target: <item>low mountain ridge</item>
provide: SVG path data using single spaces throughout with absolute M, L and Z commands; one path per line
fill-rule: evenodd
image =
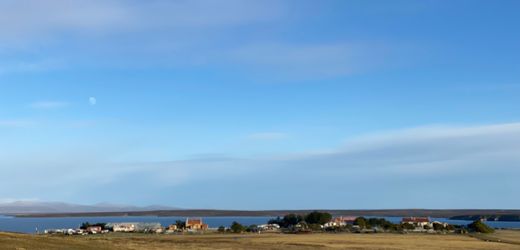
M 136 206 L 107 203 L 99 203 L 92 205 L 87 205 L 58 202 L 26 201 L 14 201 L 12 202 L 6 202 L 0 203 L 0 214 L 29 214 L 52 213 L 84 213 L 107 212 L 134 212 L 139 211 L 162 210 L 174 210 L 179 209 L 174 207 L 156 205 L 146 206 Z

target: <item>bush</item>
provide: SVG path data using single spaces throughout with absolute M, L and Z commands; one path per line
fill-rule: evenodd
M 386 227 L 385 226 L 385 230 L 386 230 L 393 232 L 401 232 L 403 229 L 401 225 L 402 224 L 394 224 L 392 223 Z
M 402 226 L 403 229 L 408 230 L 413 230 L 415 229 L 415 225 L 408 223 L 403 223 Z
M 363 217 L 359 217 L 355 219 L 354 224 L 354 225 L 358 225 L 360 228 L 361 229 L 367 228 L 367 220 Z
M 254 225 L 251 225 L 248 227 L 246 229 L 247 232 L 259 232 L 260 230 L 257 225 L 253 224 Z
M 177 219 L 175 223 L 177 227 L 177 229 L 185 229 L 186 225 L 185 221 L 178 220 Z
M 494 231 L 494 229 L 488 226 L 484 223 L 479 220 L 477 220 L 467 226 L 471 230 L 475 232 L 482 233 L 493 233 Z
M 230 228 L 233 233 L 241 233 L 247 229 L 241 224 L 235 221 L 234 221 L 231 226 Z
M 444 225 L 440 223 L 433 223 L 433 229 L 436 231 L 442 231 L 446 229 Z
M 314 223 L 316 224 L 308 224 L 308 229 L 311 229 L 313 231 L 321 231 L 322 229 L 322 225 L 318 224 Z
M 220 228 L 219 226 L 217 231 L 221 233 L 223 233 L 227 230 L 226 229 L 224 226 L 220 226 Z
M 366 222 L 369 226 L 369 227 L 373 228 L 378 227 L 382 228 L 386 230 L 390 229 L 394 227 L 394 224 L 390 222 L 383 218 L 369 218 Z

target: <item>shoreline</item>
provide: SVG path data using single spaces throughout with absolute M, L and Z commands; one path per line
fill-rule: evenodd
M 167 217 L 176 216 L 185 217 L 187 216 L 200 217 L 274 217 L 281 216 L 292 213 L 299 214 L 308 213 L 314 211 L 328 212 L 334 216 L 344 215 L 355 216 L 370 216 L 393 217 L 404 217 L 408 216 L 421 217 L 448 218 L 455 216 L 482 215 L 488 214 L 499 215 L 520 215 L 520 210 L 486 209 L 394 209 L 372 210 L 345 210 L 323 209 L 287 210 L 221 210 L 199 209 L 184 209 L 182 210 L 163 210 L 141 211 L 94 212 L 68 212 L 46 213 L 4 213 L 1 215 L 22 218 L 45 218 L 50 217 L 54 218 L 63 217 L 115 217 L 138 216 L 148 216 Z

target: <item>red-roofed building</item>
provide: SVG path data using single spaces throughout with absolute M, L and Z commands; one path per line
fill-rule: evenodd
M 332 220 L 336 222 L 341 222 L 349 224 L 353 224 L 355 220 L 358 217 L 352 216 L 339 216 L 341 217 L 337 217 Z
M 421 226 L 430 225 L 430 219 L 427 217 L 403 217 L 401 222 L 402 224 L 405 223 L 412 224 L 417 226 Z
M 208 225 L 203 223 L 202 218 L 187 218 L 186 221 L 185 225 L 186 229 L 191 230 L 204 230 L 208 229 Z

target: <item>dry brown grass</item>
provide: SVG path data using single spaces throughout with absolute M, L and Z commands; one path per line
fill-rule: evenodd
M 512 244 L 515 244 L 520 246 L 520 230 L 499 230 L 495 232 L 497 233 L 489 234 L 473 234 L 472 236 L 479 239 L 486 241 L 501 242 Z
M 22 250 L 26 249 L 51 250 L 51 249 L 62 250 L 76 249 L 80 250 L 95 249 L 112 249 L 110 245 L 102 242 L 93 242 L 83 239 L 71 237 L 61 237 L 41 236 L 29 235 L 25 234 L 5 233 L 0 233 L 0 249 L 11 249 Z
M 429 250 L 452 249 L 487 249 L 520 249 L 520 245 L 512 243 L 488 242 L 472 237 L 461 235 L 441 235 L 409 234 L 405 235 L 395 234 L 313 234 L 303 235 L 269 234 L 255 235 L 251 234 L 235 235 L 229 234 L 221 235 L 217 234 L 195 235 L 150 235 L 128 234 L 114 234 L 91 236 L 75 236 L 71 237 L 59 236 L 37 236 L 16 234 L 0 233 L 0 249 L 131 249 L 135 250 L 148 249 L 273 249 L 400 249 L 424 249 Z M 495 236 L 505 238 L 520 239 L 520 231 L 499 231 Z

